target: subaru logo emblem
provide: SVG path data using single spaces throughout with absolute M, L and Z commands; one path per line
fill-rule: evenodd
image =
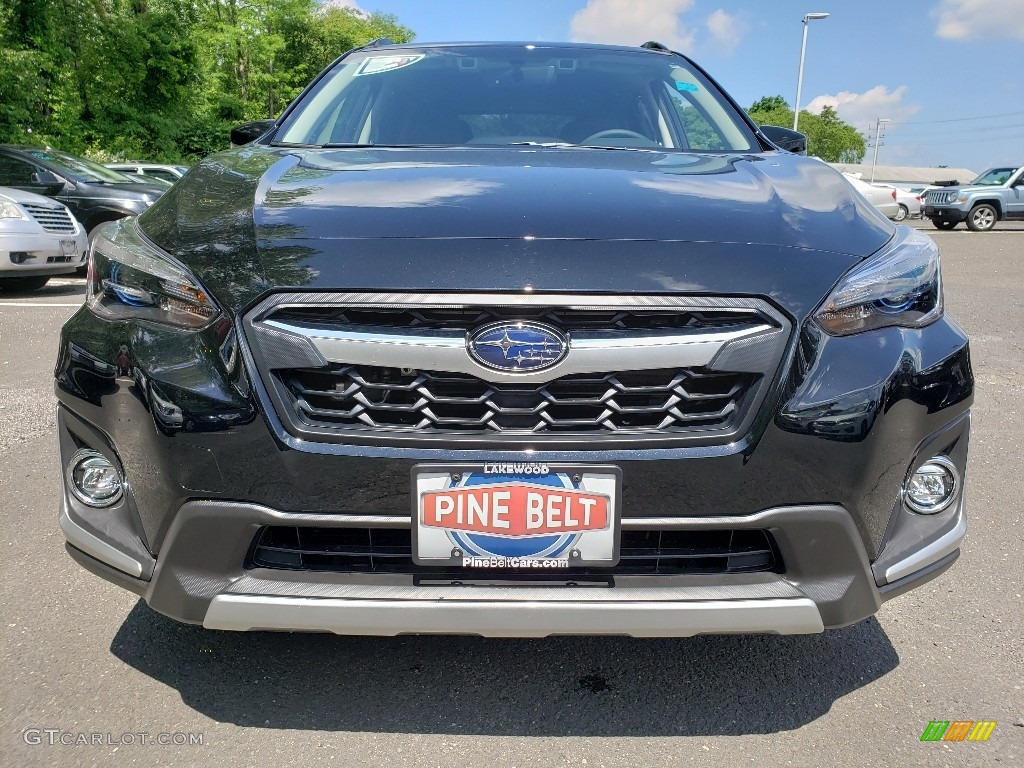
M 499 322 L 482 327 L 471 334 L 466 343 L 470 354 L 476 361 L 490 368 L 503 371 L 532 371 L 550 367 L 561 361 L 568 352 L 569 344 L 566 335 L 557 329 L 546 325 L 528 322 Z

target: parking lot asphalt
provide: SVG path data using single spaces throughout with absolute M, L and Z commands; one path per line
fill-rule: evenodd
M 883 606 L 876 618 L 817 636 L 728 636 L 673 640 L 594 638 L 503 640 L 460 637 L 353 638 L 318 635 L 213 632 L 177 624 L 151 611 L 135 597 L 85 572 L 66 555 L 56 521 L 58 490 L 52 373 L 60 325 L 84 299 L 83 280 L 63 277 L 30 296 L 0 295 L 0 454 L 2 629 L 0 684 L 0 766 L 302 765 L 453 766 L 923 766 L 1024 766 L 1024 479 L 1024 225 L 1002 225 L 995 233 L 942 232 L 914 223 L 934 235 L 942 248 L 947 310 L 970 332 L 977 387 L 967 488 L 970 524 L 961 559 L 944 576 Z M 986 743 L 920 742 L 930 720 L 995 720 L 997 725 Z

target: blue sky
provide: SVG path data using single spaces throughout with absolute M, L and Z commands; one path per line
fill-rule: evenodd
M 634 44 L 655 38 L 689 55 L 707 69 L 745 108 L 762 96 L 781 94 L 791 105 L 795 98 L 803 14 L 828 11 L 830 18 L 810 23 L 802 100 L 804 107 L 818 112 L 823 103 L 833 104 L 844 119 L 871 135 L 876 118 L 890 118 L 878 155 L 878 164 L 966 167 L 979 172 L 992 165 L 1024 163 L 1024 0 L 651 0 L 357 0 L 361 9 L 395 14 L 422 41 L 489 40 L 578 40 Z

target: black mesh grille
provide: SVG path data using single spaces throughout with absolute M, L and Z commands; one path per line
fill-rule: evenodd
M 363 366 L 335 365 L 328 369 L 295 369 L 274 371 L 290 395 L 297 417 L 308 424 L 337 427 L 361 426 L 405 430 L 561 432 L 664 431 L 700 428 L 715 429 L 729 426 L 739 412 L 741 400 L 757 378 L 756 374 L 711 372 L 704 369 L 655 370 L 566 376 L 544 384 L 495 384 L 464 374 Z
M 22 207 L 41 225 L 43 229 L 49 232 L 65 234 L 75 234 L 75 226 L 70 214 L 65 207 L 49 207 L 37 204 L 21 203 Z
M 277 569 L 361 573 L 400 573 L 472 578 L 488 577 L 505 578 L 511 576 L 537 574 L 526 569 L 501 569 L 497 571 L 414 565 L 411 555 L 411 533 L 409 529 L 269 526 L 260 529 L 254 540 L 247 566 Z M 571 568 L 545 573 L 556 578 L 576 576 L 706 574 L 782 571 L 782 564 L 770 532 L 754 529 L 721 529 L 693 531 L 669 530 L 625 530 L 621 532 L 620 563 L 610 568 Z

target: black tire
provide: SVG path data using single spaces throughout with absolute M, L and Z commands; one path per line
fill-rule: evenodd
M 49 282 L 50 276 L 24 276 L 22 277 L 10 277 L 0 278 L 0 290 L 7 292 L 28 292 L 38 290 L 44 287 Z
M 908 218 L 909 215 L 909 211 L 908 207 L 902 204 L 898 204 L 898 210 L 895 217 L 894 216 L 894 221 L 901 222 Z
M 994 206 L 987 204 L 979 204 L 974 207 L 968 215 L 967 220 L 967 225 L 970 230 L 978 232 L 983 232 L 992 230 L 999 218 L 998 213 Z
M 941 219 L 932 219 L 933 226 L 940 230 L 950 230 L 954 229 L 957 223 L 953 221 Z

